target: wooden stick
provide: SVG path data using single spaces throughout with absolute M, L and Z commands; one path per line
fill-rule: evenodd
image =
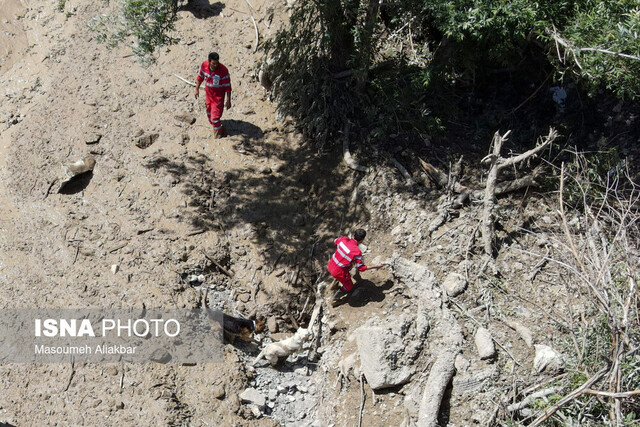
M 551 416 L 564 405 L 576 398 L 585 392 L 592 384 L 596 382 L 608 371 L 608 366 L 599 371 L 594 375 L 587 381 L 582 385 L 559 401 L 549 409 L 542 415 L 535 420 L 530 426 L 534 427 L 538 426 Z
M 405 180 L 406 185 L 412 187 L 415 183 L 415 182 L 407 170 L 399 161 L 392 157 L 391 160 L 392 162 L 400 172 L 404 178 Z
M 186 83 L 194 87 L 196 86 L 196 84 L 176 74 L 172 74 L 176 77 Z
M 210 257 L 202 250 L 201 251 L 206 258 L 211 262 L 224 274 L 231 278 L 233 278 L 233 272 L 228 270 L 224 268 L 221 264 Z
M 640 395 L 640 390 L 636 390 L 627 392 L 610 392 L 588 389 L 584 391 L 585 394 L 589 394 L 602 396 L 609 397 L 617 399 L 622 399 L 629 398 L 636 395 Z
M 361 165 L 356 162 L 352 157 L 349 150 L 349 134 L 350 124 L 346 123 L 344 127 L 343 150 L 343 157 L 345 162 L 351 169 L 362 172 L 368 172 L 369 168 Z
M 364 407 L 365 399 L 363 383 L 363 379 L 364 375 L 365 374 L 361 373 L 360 378 L 361 403 L 359 413 L 358 427 L 361 427 L 362 423 L 362 419 Z
M 253 8 L 249 2 L 248 0 L 245 0 L 249 8 L 250 13 L 250 17 L 253 23 L 255 31 L 255 44 L 253 52 L 257 52 L 258 47 L 259 43 L 259 36 L 258 27 L 254 17 L 251 11 Z

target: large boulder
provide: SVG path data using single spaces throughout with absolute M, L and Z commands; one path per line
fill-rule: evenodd
M 407 362 L 405 354 L 406 343 L 390 329 L 379 326 L 364 326 L 356 329 L 355 334 L 359 358 L 361 362 L 361 369 L 372 389 L 377 390 L 392 387 L 406 383 L 414 372 L 412 367 L 403 364 Z

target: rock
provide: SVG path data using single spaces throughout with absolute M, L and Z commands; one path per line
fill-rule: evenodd
M 267 321 L 267 326 L 270 333 L 277 333 L 278 331 L 278 326 L 276 320 L 276 318 L 272 316 L 273 317 L 269 317 Z
M 254 417 L 259 418 L 262 416 L 262 412 L 260 408 L 254 405 L 251 405 L 250 407 L 251 411 L 254 416 Z
M 115 406 L 116 409 L 120 410 L 124 409 L 125 406 L 123 402 L 122 401 L 118 401 Z
M 158 133 L 155 133 L 151 134 L 144 134 L 138 138 L 137 142 L 134 144 L 138 147 L 142 149 L 146 149 L 150 146 L 158 139 L 159 135 Z
M 374 390 L 397 386 L 406 383 L 410 378 L 413 373 L 412 367 L 399 365 L 404 358 L 404 349 L 407 345 L 390 330 L 382 327 L 374 327 L 365 326 L 358 328 L 355 332 L 359 358 L 361 362 L 361 369 L 365 376 L 369 385 Z
M 261 85 L 265 90 L 270 91 L 272 86 L 272 81 L 267 71 L 263 68 L 262 67 L 259 71 L 258 75 L 258 79 Z
M 239 397 L 235 394 L 233 394 L 227 401 L 228 408 L 231 412 L 236 413 L 241 409 L 241 403 Z
M 539 373 L 545 371 L 551 374 L 555 374 L 561 372 L 564 368 L 564 360 L 561 354 L 549 346 L 543 345 L 535 345 L 536 354 L 534 361 L 534 370 Z
M 477 350 L 479 355 L 481 359 L 489 359 L 495 357 L 495 347 L 492 338 L 491 334 L 486 328 L 480 327 L 476 332 L 474 339 Z
M 272 173 L 272 171 L 270 167 L 268 166 L 262 166 L 260 169 L 260 173 L 267 175 Z
M 297 368 L 293 371 L 298 375 L 303 376 L 307 376 L 309 375 L 309 371 L 308 367 L 304 366 L 303 367 Z
M 268 393 L 268 398 L 271 402 L 272 401 L 276 400 L 278 392 L 278 390 L 274 389 L 270 389 Z
M 102 137 L 102 134 L 96 133 L 92 134 L 90 134 L 85 137 L 85 144 L 89 145 L 98 144 L 100 141 Z
M 180 113 L 182 114 L 177 114 L 173 117 L 177 120 L 191 125 L 195 123 L 196 122 L 196 118 L 193 114 L 185 113 Z
M 506 324 L 517 332 L 526 343 L 528 347 L 533 347 L 533 336 L 532 332 L 528 328 L 521 324 L 515 321 L 507 320 Z
M 467 285 L 467 280 L 463 275 L 456 273 L 449 273 L 446 277 L 444 281 L 443 286 L 448 296 L 454 297 L 459 295 L 463 293 L 466 289 Z
M 166 350 L 161 348 L 156 348 L 152 353 L 150 357 L 151 361 L 164 364 L 169 362 L 172 358 L 171 354 Z
M 58 188 L 58 194 L 62 191 L 66 185 L 73 181 L 77 178 L 86 174 L 93 171 L 96 163 L 95 159 L 91 156 L 87 156 L 82 159 L 70 163 L 66 163 L 62 165 L 63 173 L 60 184 Z
M 225 395 L 226 395 L 225 390 L 223 385 L 215 385 L 213 389 L 212 394 L 213 398 L 221 400 L 222 399 L 224 399 Z
M 111 267 L 111 273 L 115 275 L 119 270 L 119 265 L 117 264 L 113 264 Z
M 255 405 L 260 408 L 264 408 L 266 403 L 266 399 L 264 395 L 254 388 L 246 388 L 239 396 L 243 403 L 247 403 Z
M 106 368 L 106 372 L 110 375 L 114 376 L 118 374 L 118 370 L 116 366 L 111 365 Z

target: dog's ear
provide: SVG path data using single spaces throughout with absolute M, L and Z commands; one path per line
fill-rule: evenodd
M 256 320 L 255 323 L 255 332 L 261 333 L 264 329 L 265 321 L 263 320 Z

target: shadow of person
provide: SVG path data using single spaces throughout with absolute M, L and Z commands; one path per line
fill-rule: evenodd
M 244 121 L 240 120 L 230 119 L 228 120 L 222 120 L 222 123 L 227 132 L 228 136 L 232 136 L 239 135 L 247 142 L 260 139 L 264 137 L 264 133 L 261 128 L 249 122 Z
M 390 280 L 385 281 L 381 286 L 377 286 L 369 280 L 361 279 L 356 282 L 355 286 L 352 292 L 346 300 L 346 303 L 353 307 L 362 307 L 371 302 L 382 302 L 385 298 L 384 290 L 390 290 L 394 283 Z

